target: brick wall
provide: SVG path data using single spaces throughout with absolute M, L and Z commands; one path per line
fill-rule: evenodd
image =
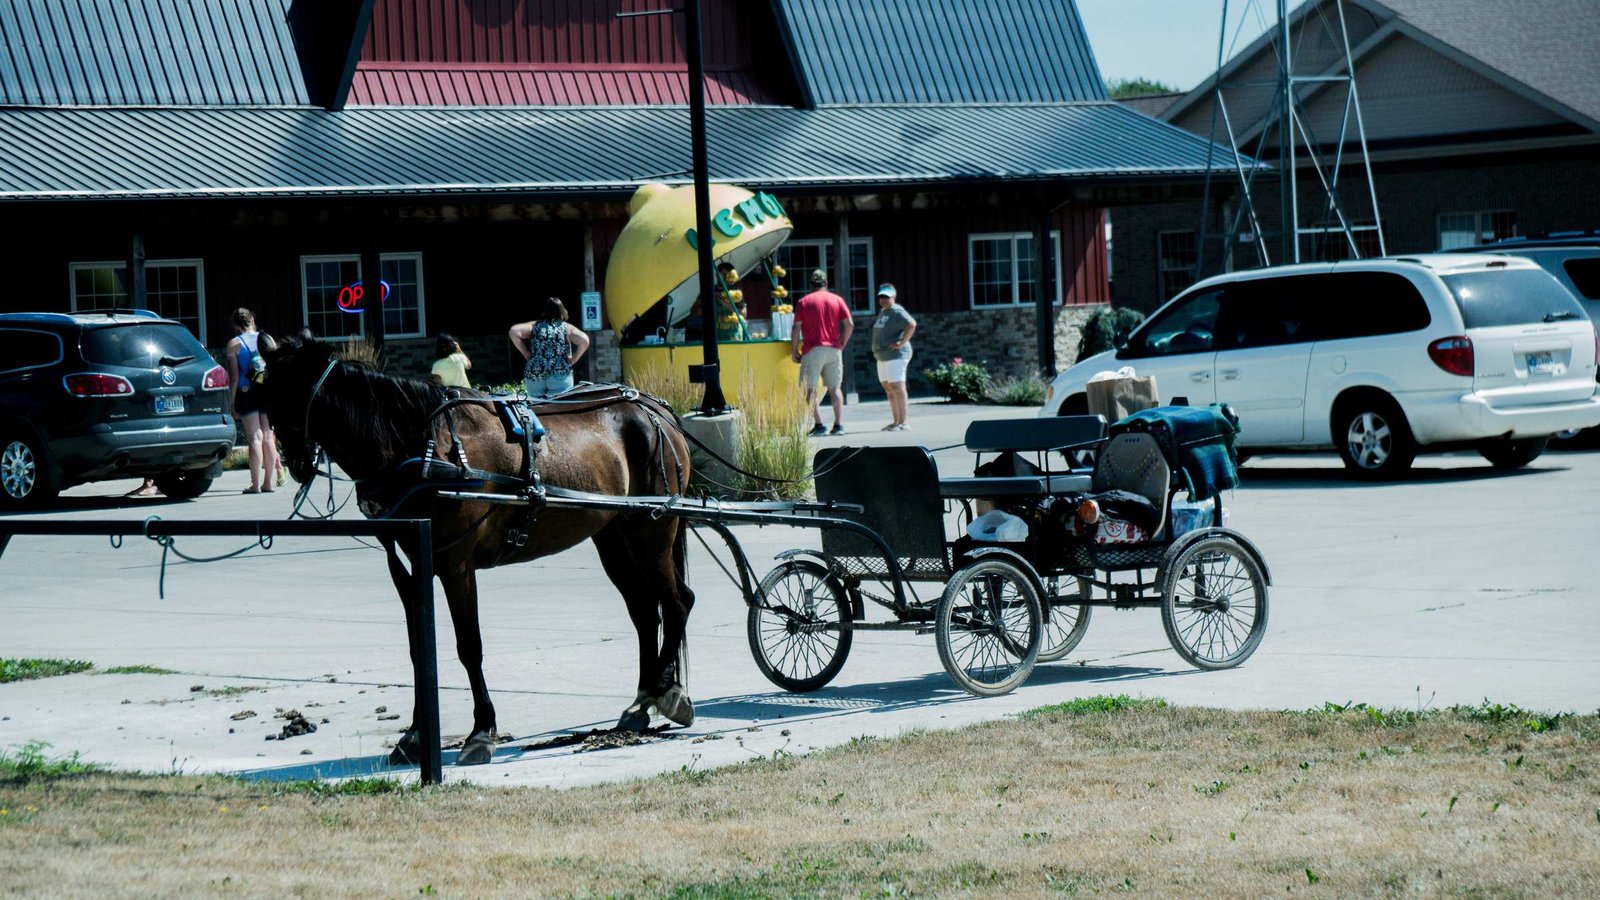
M 924 373 L 960 355 L 965 362 L 982 363 L 995 378 L 1011 378 L 1038 375 L 1039 368 L 1037 345 L 1036 311 L 1033 307 L 1013 307 L 998 309 L 917 313 L 918 328 L 913 339 L 914 356 L 907 376 L 912 391 L 925 391 L 929 389 Z M 1075 362 L 1082 327 L 1088 316 L 1102 305 L 1056 307 L 1055 334 L 1056 365 L 1058 372 Z M 857 330 L 850 346 L 857 390 L 865 395 L 882 394 L 870 348 L 871 317 L 857 317 Z

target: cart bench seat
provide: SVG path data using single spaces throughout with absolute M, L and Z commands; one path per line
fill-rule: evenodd
M 1040 496 L 1091 491 L 1092 476 L 1088 474 L 1058 474 L 1046 476 L 1041 474 L 1032 476 L 986 477 L 942 477 L 939 482 L 940 496 L 947 499 L 971 499 Z

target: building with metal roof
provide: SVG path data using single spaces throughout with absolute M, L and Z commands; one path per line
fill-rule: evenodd
M 227 310 L 249 305 L 269 330 L 357 334 L 369 326 L 337 307 L 339 291 L 376 266 L 392 289 L 383 327 L 395 355 L 442 328 L 465 336 L 495 368 L 510 368 L 503 332 L 535 296 L 593 290 L 632 193 L 644 181 L 686 182 L 688 165 L 687 68 L 675 16 L 618 18 L 627 0 L 18 0 L 0 7 L 0 213 L 13 221 L 11 255 L 24 287 L 0 301 L 0 308 L 79 310 L 136 303 L 180 317 L 212 345 L 223 343 Z M 1070 325 L 1108 297 L 1103 209 L 1196 194 L 1214 144 L 1108 100 L 1074 3 L 1039 0 L 774 0 L 770 3 L 704 0 L 711 176 L 781 196 L 798 228 L 780 255 L 792 271 L 831 268 L 860 312 L 870 311 L 872 283 L 893 278 L 912 308 L 948 321 L 918 334 L 931 353 L 991 351 L 1001 370 L 1037 370 L 1054 347 L 1034 347 L 1035 323 Z M 1047 265 L 1033 273 L 1032 248 L 1045 234 Z M 1055 311 L 1037 318 L 1034 297 L 1053 294 Z M 752 315 L 765 315 L 766 290 L 753 287 Z

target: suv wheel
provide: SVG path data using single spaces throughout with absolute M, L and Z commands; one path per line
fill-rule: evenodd
M 1515 469 L 1525 466 L 1543 453 L 1549 442 L 1549 437 L 1540 437 L 1517 440 L 1499 440 L 1486 442 L 1478 446 L 1478 452 L 1497 469 Z
M 1409 469 L 1415 457 L 1417 449 L 1404 415 L 1396 404 L 1387 398 L 1374 396 L 1343 403 L 1334 418 L 1333 435 L 1340 455 L 1348 470 L 1359 477 L 1375 480 L 1396 478 Z
M 166 496 L 173 499 L 193 499 L 204 493 L 211 485 L 214 479 L 209 475 L 206 469 L 173 470 L 154 477 L 158 489 Z
M 12 432 L 0 434 L 0 507 L 21 508 L 42 505 L 55 498 L 58 492 L 50 465 L 42 443 L 30 434 Z

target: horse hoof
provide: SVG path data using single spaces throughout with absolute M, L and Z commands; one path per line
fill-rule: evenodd
M 419 763 L 421 755 L 421 740 L 415 731 L 407 731 L 392 750 L 388 757 L 388 763 L 392 765 L 414 765 Z
M 694 706 L 690 698 L 681 687 L 674 686 L 664 693 L 656 705 L 661 715 L 678 725 L 684 727 L 692 725 L 695 719 L 695 713 Z
M 487 733 L 478 733 L 469 737 L 456 759 L 455 765 L 460 766 L 487 764 L 491 761 L 494 747 L 494 739 Z
M 617 723 L 616 730 L 622 731 L 641 732 L 647 730 L 650 724 L 650 715 L 644 706 L 639 706 L 631 708 L 624 712 Z

